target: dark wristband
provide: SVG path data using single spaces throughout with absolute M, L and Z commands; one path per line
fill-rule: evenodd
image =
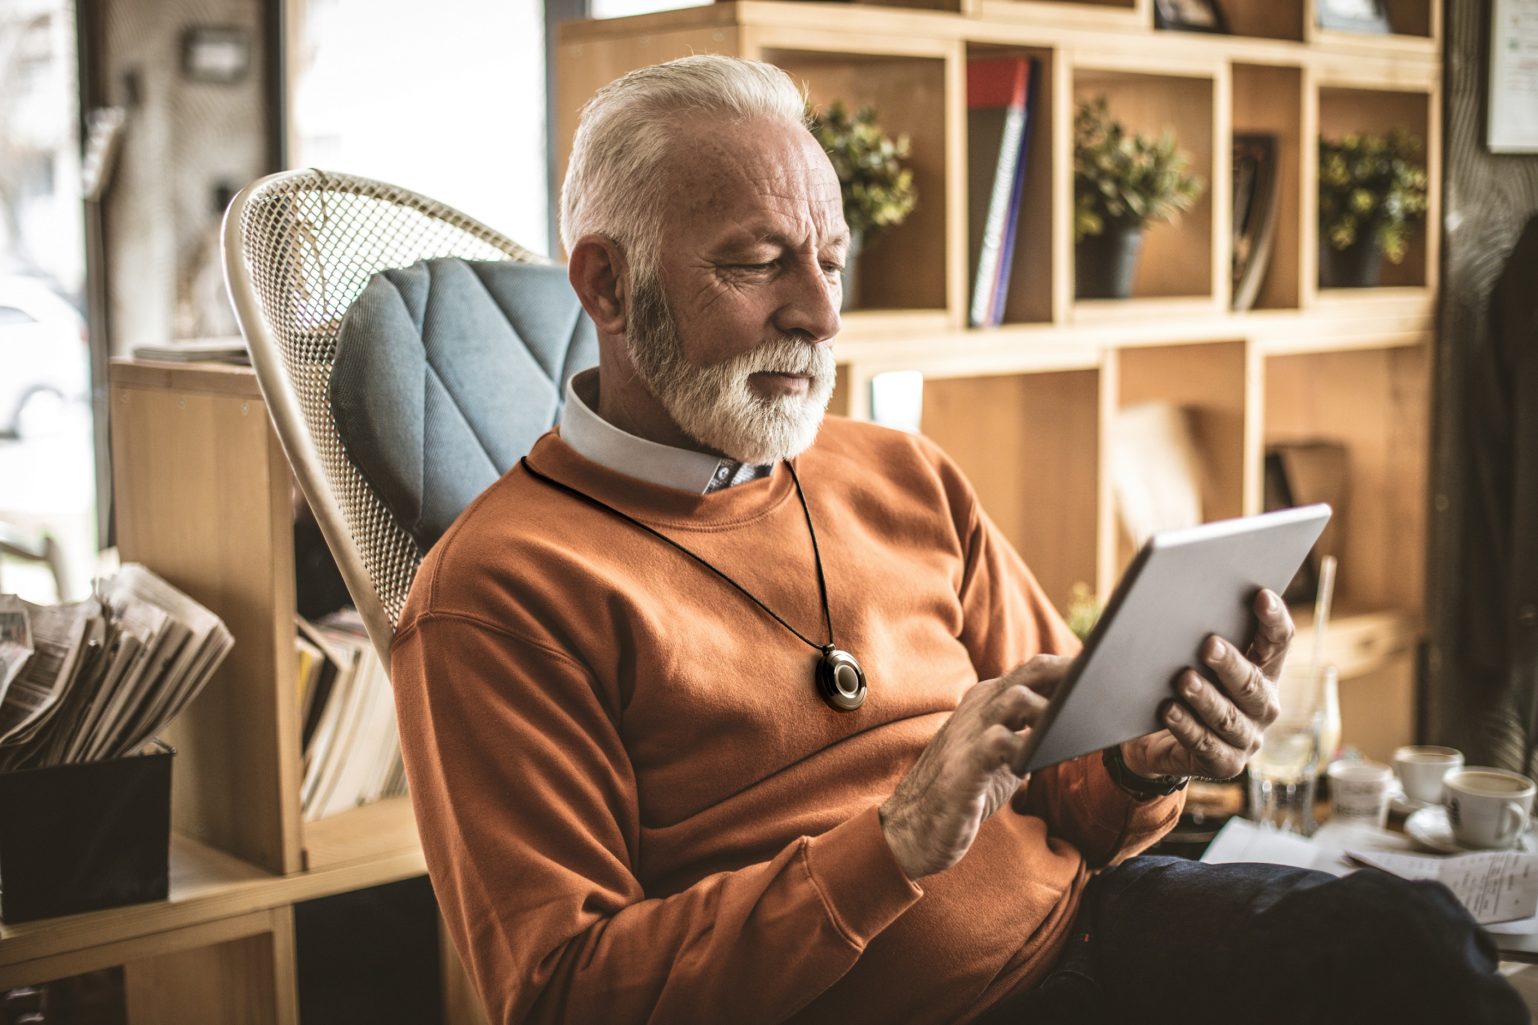
M 1103 749 L 1102 761 L 1112 780 L 1124 791 L 1141 800 L 1170 795 L 1184 789 L 1189 781 L 1189 777 L 1178 776 L 1143 777 L 1132 771 L 1126 764 L 1119 744 Z

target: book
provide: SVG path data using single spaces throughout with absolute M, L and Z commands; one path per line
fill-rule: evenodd
M 1311 602 L 1317 593 L 1321 561 L 1325 555 L 1340 555 L 1341 526 L 1348 516 L 1349 492 L 1349 458 L 1346 446 L 1342 442 L 1326 439 L 1271 444 L 1267 447 L 1264 462 L 1264 510 L 1269 511 L 1323 502 L 1331 505 L 1334 515 L 1295 577 L 1282 595 L 1287 602 Z
M 1277 137 L 1267 134 L 1236 134 L 1233 140 L 1233 210 L 1231 256 L 1232 293 L 1231 309 L 1241 312 L 1253 307 L 1265 277 L 1273 247 L 1277 220 L 1279 154 Z
M 301 785 L 301 816 L 308 822 L 407 791 L 400 753 L 393 698 L 386 670 L 351 609 L 314 624 L 300 620 L 295 657 L 304 662 L 310 649 L 318 653 L 323 664 L 316 672 L 301 704 L 303 779 Z
M 1206 469 L 1190 409 L 1165 402 L 1150 402 L 1127 407 L 1117 412 L 1110 429 L 1110 474 L 1119 517 L 1127 538 L 1135 549 L 1158 531 L 1191 527 L 1203 522 L 1202 492 Z
M 1030 106 L 1035 62 L 1029 57 L 1011 56 L 970 61 L 967 72 L 970 264 L 973 273 L 969 323 L 973 326 L 995 326 L 1002 321 L 1010 268 L 1017 239 L 1020 201 L 1023 190 L 1030 125 Z
M 192 339 L 157 345 L 153 344 L 134 346 L 133 356 L 138 359 L 180 363 L 197 362 L 221 362 L 239 365 L 250 365 L 249 352 L 243 339 L 235 338 Z

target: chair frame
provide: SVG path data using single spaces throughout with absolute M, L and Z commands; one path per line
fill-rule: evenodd
M 313 395 L 308 417 L 294 382 L 295 343 L 281 327 L 284 314 L 294 314 L 293 290 L 316 280 L 317 268 L 323 310 L 329 297 L 345 310 L 372 274 L 427 258 L 451 256 L 549 263 L 505 236 L 450 207 L 404 189 L 368 178 L 311 169 L 275 173 L 253 182 L 235 196 L 225 214 L 222 231 L 225 280 L 273 426 L 385 669 L 405 592 L 380 569 L 380 559 L 408 560 L 406 587 L 420 565 L 421 555 L 403 528 L 342 452 L 355 479 L 347 482 L 355 494 L 361 488 L 394 529 L 390 553 L 365 552 L 357 540 L 360 525 L 371 510 L 338 497 L 347 491 L 323 458 L 315 432 L 330 432 L 326 442 L 341 447 L 327 404 L 324 417 L 317 414 Z M 328 196 L 345 210 L 350 199 L 362 210 L 377 202 L 387 214 L 395 212 L 441 229 L 440 245 L 424 245 L 403 263 L 352 258 L 347 248 L 335 253 L 319 253 L 317 222 L 306 218 L 301 206 L 319 204 L 321 230 L 325 230 Z M 325 360 L 308 368 L 323 367 L 326 388 L 335 351 L 336 324 L 317 324 L 324 351 L 329 330 L 329 348 Z M 334 278 L 327 269 L 344 264 L 342 294 L 324 295 Z M 304 257 L 319 258 L 307 266 Z

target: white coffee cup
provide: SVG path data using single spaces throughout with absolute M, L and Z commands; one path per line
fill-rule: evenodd
M 1352 762 L 1338 761 L 1331 764 L 1327 772 L 1329 780 L 1331 801 L 1331 821 L 1350 821 L 1382 827 L 1386 821 L 1389 795 L 1394 775 L 1390 767 L 1380 763 L 1364 761 Z
M 1538 789 L 1533 780 L 1517 773 L 1490 767 L 1469 767 L 1449 773 L 1444 779 L 1446 811 L 1455 837 L 1462 846 L 1480 848 L 1511 848 L 1528 829 L 1534 796 Z
M 1449 772 L 1462 768 L 1465 756 L 1457 749 L 1437 746 L 1403 746 L 1394 751 L 1393 765 L 1407 798 L 1424 803 L 1434 804 L 1443 802 L 1443 779 Z

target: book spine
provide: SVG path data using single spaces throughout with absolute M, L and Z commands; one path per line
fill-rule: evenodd
M 1003 320 L 1018 235 L 1033 123 L 1031 105 L 1035 92 L 1036 63 L 1033 59 L 1029 65 L 1025 103 L 1020 109 L 1022 124 L 1019 140 L 1019 152 L 1014 171 L 1008 209 L 1005 220 L 1005 232 L 998 262 L 997 274 L 987 326 L 998 326 Z
M 1012 105 L 1006 116 L 974 282 L 969 322 L 974 327 L 989 326 L 997 283 L 1000 258 L 1005 235 L 1016 171 L 1021 154 L 1020 145 L 1025 125 L 1025 109 L 1023 105 Z

